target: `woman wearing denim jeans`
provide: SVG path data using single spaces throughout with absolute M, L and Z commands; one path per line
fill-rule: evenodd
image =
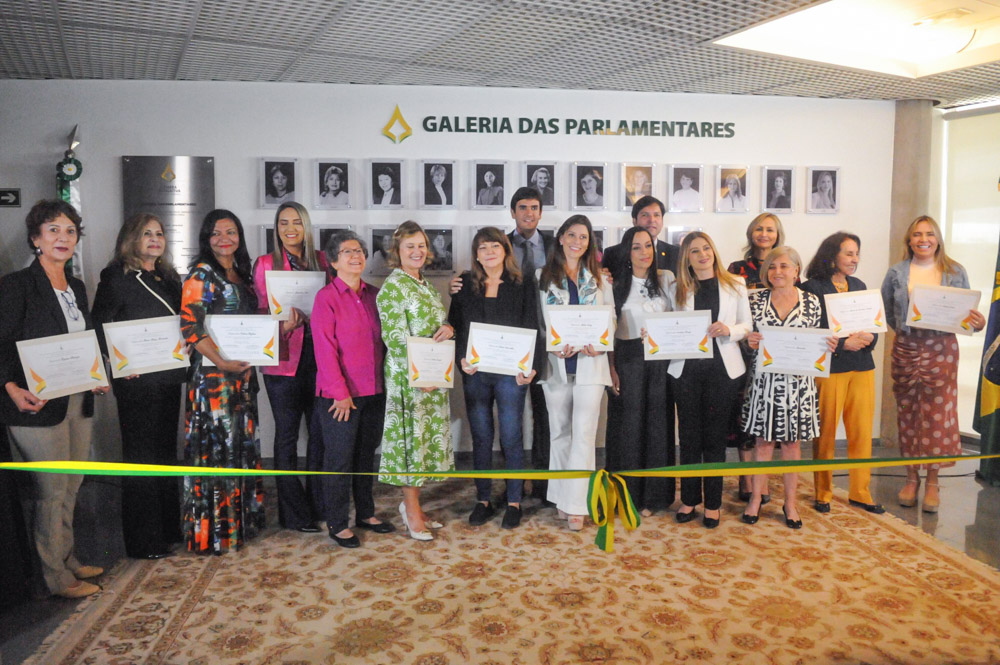
M 465 374 L 463 385 L 468 417 L 473 440 L 474 465 L 477 470 L 491 468 L 494 435 L 493 402 L 497 404 L 500 427 L 500 441 L 508 469 L 523 469 L 522 417 L 528 385 L 536 375 L 536 370 L 511 376 L 479 371 L 465 359 L 470 326 L 473 322 L 537 330 L 537 290 L 532 276 L 521 276 L 509 240 L 502 231 L 494 227 L 484 227 L 477 232 L 472 242 L 473 269 L 462 276 L 462 288 L 452 299 L 448 320 L 456 330 L 456 358 Z M 473 526 L 482 525 L 496 514 L 490 502 L 491 479 L 476 479 L 477 501 L 468 521 Z M 520 525 L 523 480 L 506 480 L 507 506 L 502 523 L 503 528 L 512 529 Z M 542 356 L 539 337 L 536 341 L 535 363 L 540 363 Z

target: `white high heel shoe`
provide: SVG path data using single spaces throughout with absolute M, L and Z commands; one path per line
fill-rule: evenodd
M 411 538 L 420 541 L 429 541 L 433 540 L 433 535 L 429 530 L 415 531 L 410 528 L 407 517 L 405 503 L 401 503 L 399 506 L 399 510 L 404 526 L 407 530 Z

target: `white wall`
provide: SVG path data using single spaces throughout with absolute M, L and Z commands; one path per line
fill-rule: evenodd
M 313 223 L 396 224 L 405 219 L 467 227 L 511 222 L 507 211 L 364 210 L 361 204 L 363 158 L 456 159 L 460 187 L 468 185 L 468 159 L 509 159 L 507 196 L 519 175 L 519 162 L 526 159 L 553 159 L 564 163 L 557 184 L 568 189 L 568 162 L 601 160 L 609 164 L 608 190 L 619 186 L 618 164 L 623 161 L 656 162 L 654 194 L 665 199 L 666 163 L 704 163 L 706 180 L 713 179 L 715 164 L 750 165 L 749 213 L 668 215 L 667 225 L 701 226 L 715 239 L 725 262 L 740 258 L 746 224 L 760 209 L 760 165 L 795 165 L 799 185 L 793 194 L 796 213 L 782 216 L 790 244 L 808 261 L 822 237 L 843 228 L 861 235 L 864 259 L 858 276 L 877 288 L 888 264 L 888 226 L 893 124 L 893 103 L 741 96 L 429 87 L 376 87 L 294 84 L 68 81 L 0 81 L 0 187 L 20 187 L 26 203 L 55 194 L 55 166 L 65 149 L 65 136 L 79 123 L 84 141 L 76 152 L 84 165 L 82 201 L 86 229 L 85 266 L 91 294 L 100 268 L 108 260 L 122 216 L 121 155 L 204 155 L 216 157 L 216 205 L 234 210 L 248 226 L 271 224 L 274 212 L 257 208 L 256 170 L 259 156 L 299 157 L 298 190 L 306 183 L 314 157 L 347 157 L 359 160 L 352 174 L 353 211 L 315 211 Z M 735 135 L 732 139 L 554 135 L 428 134 L 419 125 L 425 115 L 539 117 L 735 122 Z M 841 213 L 834 215 L 804 215 L 805 167 L 811 165 L 841 167 Z M 0 272 L 19 268 L 28 259 L 23 233 L 24 209 L 0 208 Z M 380 134 L 397 103 L 415 133 L 399 145 Z M 596 226 L 620 227 L 630 224 L 629 214 L 612 210 L 588 214 Z M 271 422 L 266 399 L 261 395 L 262 443 L 266 455 L 270 455 Z M 101 434 L 109 443 L 117 436 L 108 404 L 101 410 Z M 470 233 L 457 232 L 458 263 L 468 266 Z M 545 210 L 542 225 L 556 226 L 570 214 L 564 209 Z M 249 232 L 250 253 L 259 252 L 257 232 Z M 469 448 L 467 430 L 456 429 L 461 448 Z M 457 390 L 452 409 L 457 418 L 464 412 Z M 411 177 L 410 201 L 416 205 L 416 177 Z M 712 209 L 712 198 L 704 191 L 706 208 Z M 616 193 L 609 197 L 614 208 L 620 204 Z M 469 207 L 464 194 L 459 206 Z

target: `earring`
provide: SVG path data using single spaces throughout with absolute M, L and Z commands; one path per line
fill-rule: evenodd
M 42 252 L 41 248 L 37 246 L 34 247 L 34 252 L 35 256 L 41 256 Z

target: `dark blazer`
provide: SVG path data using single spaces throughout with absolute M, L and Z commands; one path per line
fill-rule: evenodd
M 396 205 L 400 204 L 400 191 L 398 186 L 394 186 L 391 195 L 389 205 Z M 373 191 L 373 205 L 382 205 L 383 192 L 377 189 L 378 190 Z
M 470 324 L 474 322 L 522 328 L 538 329 L 538 288 L 533 276 L 525 276 L 519 285 L 505 273 L 499 287 L 496 299 L 496 318 L 491 320 L 487 318 L 485 307 L 486 296 L 473 290 L 473 280 L 471 271 L 467 271 L 462 274 L 462 289 L 452 297 L 448 319 L 455 331 L 456 362 L 460 364 L 461 359 L 466 356 Z M 540 374 L 545 357 L 543 337 L 539 334 L 536 339 L 533 367 Z
M 436 188 L 431 185 L 429 188 L 425 189 L 424 195 L 425 201 L 425 205 L 445 205 L 448 203 L 442 200 L 441 197 Z M 452 195 L 449 187 L 442 186 L 446 196 L 450 197 Z
M 36 259 L 29 267 L 6 275 L 0 282 L 0 380 L 0 387 L 12 381 L 22 388 L 27 388 L 15 342 L 68 333 L 68 329 L 61 305 L 40 262 Z M 62 422 L 67 412 L 69 396 L 52 399 L 36 414 L 20 413 L 4 389 L 0 397 L 0 421 L 11 426 L 53 426 Z M 84 317 L 87 329 L 93 329 L 84 282 L 70 276 L 68 282 L 74 293 L 78 308 Z M 90 418 L 93 414 L 93 393 L 88 392 L 84 394 L 83 415 Z
M 548 254 L 554 242 L 554 238 L 538 233 L 542 241 L 543 250 L 546 256 L 547 261 Z M 515 232 L 513 231 L 507 234 L 507 236 L 513 248 L 515 245 Z M 543 265 L 536 265 L 536 268 L 541 268 Z
M 102 351 L 108 357 L 113 356 L 107 348 L 103 333 L 103 324 L 114 322 L 179 315 L 181 300 L 181 282 L 157 273 L 133 270 L 126 273 L 121 265 L 113 264 L 101 271 L 92 314 Z M 180 384 L 186 382 L 186 368 L 142 375 L 132 380 L 113 379 L 114 391 L 140 389 L 151 385 Z M 163 302 L 149 291 L 156 293 Z
M 846 338 L 840 338 L 831 363 L 831 373 L 843 373 L 853 371 L 866 371 L 875 369 L 872 353 L 874 348 L 878 341 L 877 333 L 873 341 L 866 348 L 856 351 L 844 351 L 844 342 Z M 820 328 L 829 328 L 825 299 L 823 295 L 838 293 L 831 279 L 813 279 L 808 280 L 800 285 L 801 290 L 814 294 L 819 298 L 822 309 Z M 851 276 L 847 276 L 848 292 L 867 290 L 865 283 L 859 279 Z
M 669 270 L 676 275 L 678 271 L 680 248 L 676 245 L 657 240 L 656 249 L 657 269 Z M 610 271 L 613 275 L 619 272 L 627 261 L 630 249 L 618 244 L 605 248 L 602 260 L 602 266 Z

